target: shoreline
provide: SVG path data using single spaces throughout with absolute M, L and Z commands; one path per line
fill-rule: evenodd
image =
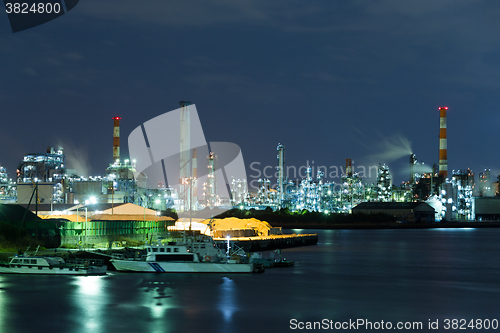
M 427 229 L 450 228 L 500 228 L 500 221 L 493 221 L 491 222 L 447 222 L 425 223 L 397 223 L 393 222 L 383 223 L 368 223 L 370 222 L 362 223 L 341 223 L 337 224 L 313 223 L 302 224 L 298 223 L 272 223 L 272 227 L 280 227 L 283 229 L 323 229 L 327 230 L 350 229 Z

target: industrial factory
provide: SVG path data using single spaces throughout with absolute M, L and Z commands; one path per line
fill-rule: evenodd
M 305 178 L 300 181 L 285 179 L 285 147 L 279 143 L 277 147 L 277 178 L 275 187 L 271 185 L 271 180 L 264 178 L 258 179 L 258 188 L 255 193 L 246 195 L 245 199 L 238 203 L 240 208 L 263 209 L 268 206 L 277 209 L 286 208 L 291 211 L 313 211 L 326 213 L 375 213 L 382 212 L 394 216 L 401 222 L 470 221 L 498 220 L 500 212 L 500 201 L 498 187 L 498 182 L 491 182 L 489 168 L 479 175 L 479 189 L 475 185 L 474 174 L 470 169 L 454 170 L 448 175 L 447 144 L 447 107 L 439 107 L 439 163 L 431 168 L 418 161 L 415 154 L 409 155 L 409 180 L 397 186 L 392 181 L 392 176 L 388 166 L 381 163 L 376 167 L 376 183 L 364 182 L 362 173 L 354 170 L 352 160 L 347 157 L 345 167 L 338 183 L 324 181 L 326 171 L 318 167 L 314 176 L 311 166 L 307 166 Z M 425 210 L 425 214 L 415 214 L 416 208 Z M 407 203 L 423 203 L 427 205 L 410 205 Z
M 347 158 L 337 181 L 326 181 L 325 170 L 307 165 L 304 179 L 287 179 L 285 165 L 285 146 L 279 143 L 277 147 L 276 184 L 265 178 L 257 179 L 257 189 L 248 186 L 243 164 L 235 166 L 242 152 L 237 147 L 205 142 L 204 137 L 196 136 L 193 132 L 203 133 L 193 103 L 182 101 L 175 115 L 180 119 L 177 138 L 169 138 L 175 148 L 168 156 L 159 156 L 152 138 L 143 137 L 150 126 L 147 122 L 129 137 L 130 159 L 122 159 L 120 155 L 120 117 L 113 117 L 112 161 L 100 176 L 79 177 L 78 172 L 67 167 L 63 148 L 48 147 L 45 153 L 27 153 L 19 163 L 15 179 L 8 178 L 7 170 L 0 165 L 0 202 L 23 205 L 40 216 L 48 217 L 59 216 L 71 222 L 63 233 L 74 243 L 81 242 L 81 237 L 90 235 L 96 242 L 110 230 L 117 234 L 115 221 L 127 221 L 131 236 L 135 229 L 148 236 L 166 231 L 175 221 L 159 216 L 169 209 L 185 217 L 211 218 L 215 213 L 234 208 L 263 210 L 269 207 L 274 210 L 305 211 L 321 212 L 325 214 L 340 213 L 347 214 L 359 212 L 370 213 L 382 212 L 394 216 L 401 222 L 474 221 L 499 220 L 500 216 L 498 182 L 493 182 L 489 170 L 480 173 L 477 187 L 471 169 L 448 171 L 447 146 L 447 107 L 439 107 L 439 162 L 430 169 L 418 160 L 414 153 L 409 156 L 409 180 L 395 186 L 389 166 L 383 163 L 372 167 L 376 173 L 376 183 L 367 183 L 362 173 L 354 167 L 352 159 Z M 141 152 L 130 141 L 139 136 Z M 85 227 L 78 226 L 81 221 L 93 222 Z M 119 219 L 115 214 L 127 215 Z M 154 167 L 158 172 L 149 172 Z

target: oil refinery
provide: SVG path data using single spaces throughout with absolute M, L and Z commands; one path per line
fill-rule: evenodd
M 85 177 L 77 175 L 79 171 L 67 168 L 64 149 L 49 147 L 44 153 L 28 153 L 20 161 L 15 180 L 9 179 L 6 168 L 0 166 L 0 202 L 26 205 L 35 204 L 48 207 L 39 214 L 71 214 L 87 207 L 87 203 L 114 205 L 129 203 L 159 212 L 170 209 L 179 212 L 195 212 L 217 208 L 226 210 L 233 208 L 262 210 L 269 207 L 274 210 L 305 211 L 320 212 L 326 214 L 355 212 L 354 208 L 363 203 L 369 203 L 373 212 L 382 207 L 382 203 L 401 203 L 424 202 L 434 209 L 434 215 L 426 217 L 425 221 L 461 221 L 490 220 L 500 218 L 497 206 L 498 182 L 492 182 L 489 168 L 479 175 L 479 188 L 475 185 L 474 174 L 470 169 L 453 170 L 448 174 L 447 143 L 447 107 L 439 107 L 439 140 L 438 163 L 431 168 L 420 162 L 413 152 L 409 157 L 409 180 L 397 185 L 393 184 L 393 177 L 388 165 L 381 161 L 378 166 L 372 166 L 376 172 L 376 181 L 370 184 L 364 179 L 365 175 L 354 167 L 352 159 L 347 158 L 337 181 L 326 181 L 326 171 L 307 164 L 304 179 L 288 179 L 285 161 L 285 145 L 277 144 L 276 185 L 268 178 L 256 179 L 257 188 L 250 187 L 246 178 L 228 172 L 229 168 L 219 164 L 221 151 L 212 151 L 199 146 L 193 147 L 191 140 L 192 119 L 190 102 L 180 101 L 180 153 L 178 159 L 180 183 L 178 187 L 167 184 L 165 160 L 162 160 L 164 179 L 157 181 L 155 186 L 148 185 L 152 179 L 144 172 L 136 170 L 140 161 L 120 158 L 120 116 L 113 117 L 112 163 L 105 169 L 103 175 Z M 406 216 L 398 216 L 404 222 Z M 36 187 L 36 200 L 33 194 Z

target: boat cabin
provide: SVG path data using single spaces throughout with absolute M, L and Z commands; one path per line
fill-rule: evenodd
M 199 262 L 203 261 L 205 262 L 218 261 L 221 254 L 219 249 L 212 243 L 208 240 L 203 240 L 186 243 L 184 242 L 169 242 L 166 244 L 150 245 L 146 246 L 147 255 L 146 256 L 146 261 L 169 262 L 167 261 L 186 262 Z
M 30 266 L 43 267 L 58 266 L 65 263 L 63 258 L 57 257 L 28 257 L 16 256 L 11 259 L 9 263 L 11 265 L 21 266 L 25 266 L 32 267 Z
M 189 251 L 186 246 L 182 245 L 160 245 L 156 246 L 147 246 L 146 248 L 147 254 L 146 261 L 152 261 L 165 262 L 170 261 L 193 262 L 199 262 L 198 255 Z

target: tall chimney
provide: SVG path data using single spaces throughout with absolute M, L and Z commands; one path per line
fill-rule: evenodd
M 190 108 L 191 102 L 187 101 L 180 101 L 179 104 L 181 109 L 180 116 L 180 167 L 179 171 L 180 179 L 181 180 L 179 197 L 184 203 L 184 213 L 191 209 L 192 200 L 191 199 L 192 195 L 188 178 L 193 177 L 192 172 L 192 159 L 190 135 Z
M 278 155 L 277 154 L 278 164 L 278 176 L 279 198 L 279 203 L 281 209 L 283 204 L 284 198 L 284 176 L 285 150 L 284 146 L 279 143 L 277 147 Z
M 447 157 L 447 127 L 446 114 L 448 107 L 439 107 L 440 115 L 440 123 L 439 146 L 439 176 L 446 178 L 448 173 L 447 170 L 448 166 Z
M 409 178 L 410 185 L 413 185 L 415 181 L 415 168 L 414 170 L 415 165 L 417 162 L 416 155 L 412 153 L 410 156 L 409 162 L 410 164 L 410 180 Z
M 193 148 L 192 157 L 192 176 L 195 180 L 194 179 L 195 184 L 193 187 L 192 192 L 193 190 L 193 201 L 194 203 L 197 202 L 197 185 L 196 187 L 197 179 L 197 148 Z
M 120 121 L 121 117 L 116 116 L 118 117 L 113 117 L 114 122 L 113 143 L 113 162 L 119 161 L 120 157 Z
M 206 205 L 210 207 L 216 206 L 217 202 L 216 197 L 217 193 L 216 182 L 216 155 L 211 151 L 208 157 L 207 156 L 208 161 L 207 166 L 208 170 L 207 183 L 207 188 Z M 262 181 L 263 180 L 259 179 L 259 192 L 262 187 Z

